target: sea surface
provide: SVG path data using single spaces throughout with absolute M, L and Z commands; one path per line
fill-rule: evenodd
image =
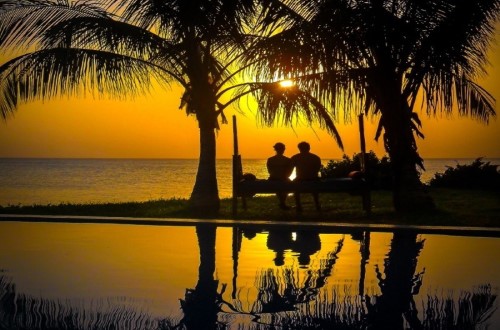
M 140 201 L 176 198 L 189 198 L 195 179 L 198 163 L 196 159 L 48 159 L 16 158 L 0 158 L 0 206 L 19 205 L 73 203 L 90 203 Z M 428 182 L 437 172 L 444 172 L 447 166 L 454 166 L 458 164 L 469 164 L 475 159 L 425 159 L 426 171 L 421 174 L 422 182 Z M 219 193 L 222 198 L 231 197 L 231 183 L 232 163 L 231 159 L 218 159 L 217 169 Z M 255 174 L 259 178 L 267 178 L 265 159 L 243 159 L 243 172 Z M 494 164 L 500 164 L 500 159 L 484 159 Z M 327 164 L 328 160 L 323 160 L 323 165 Z

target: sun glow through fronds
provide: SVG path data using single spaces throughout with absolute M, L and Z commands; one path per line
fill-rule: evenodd
M 291 80 L 286 79 L 288 80 L 283 80 L 279 82 L 280 86 L 283 88 L 289 88 L 293 86 L 294 86 L 294 82 Z

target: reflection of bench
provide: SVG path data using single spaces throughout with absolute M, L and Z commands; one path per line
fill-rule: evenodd
M 332 193 L 343 192 L 355 195 L 360 195 L 362 199 L 362 205 L 364 210 L 369 213 L 371 208 L 371 199 L 369 186 L 365 179 L 359 176 L 355 176 L 352 178 L 327 178 L 316 181 L 288 182 L 284 182 L 264 180 L 249 180 L 243 178 L 241 158 L 238 152 L 238 146 L 236 124 L 236 119 L 233 115 L 234 152 L 233 159 L 233 202 L 232 206 L 233 216 L 237 216 L 238 201 L 238 197 L 242 198 L 243 209 L 247 208 L 246 198 L 260 193 L 265 194 L 274 194 L 280 192 L 292 193 L 296 192 L 303 193 Z M 364 143 L 362 138 L 362 151 L 364 154 Z

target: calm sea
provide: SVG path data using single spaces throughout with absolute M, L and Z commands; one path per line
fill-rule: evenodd
M 15 205 L 74 203 L 142 201 L 173 198 L 189 198 L 194 183 L 198 161 L 193 159 L 27 159 L 1 158 L 0 163 L 0 206 Z M 425 162 L 426 170 L 421 177 L 423 182 L 428 182 L 438 172 L 444 172 L 447 166 L 472 163 L 473 159 L 427 159 Z M 219 193 L 222 198 L 231 196 L 231 177 L 232 167 L 230 159 L 218 159 L 217 165 Z M 243 170 L 254 174 L 259 178 L 267 178 L 265 160 L 250 159 L 243 161 Z M 494 164 L 500 164 L 500 159 L 485 159 Z

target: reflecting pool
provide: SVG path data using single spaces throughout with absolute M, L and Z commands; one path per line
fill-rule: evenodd
M 0 329 L 276 329 L 445 329 L 452 328 L 500 329 L 500 317 L 497 297 L 500 284 L 500 238 L 494 237 L 453 236 L 403 231 L 392 232 L 328 229 L 316 230 L 312 227 L 266 226 L 218 227 L 214 225 L 168 226 L 56 223 L 0 222 Z

